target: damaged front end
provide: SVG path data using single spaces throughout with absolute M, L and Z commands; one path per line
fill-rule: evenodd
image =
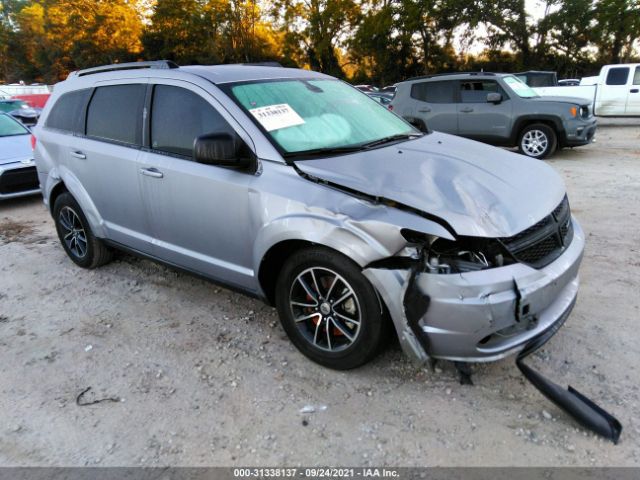
M 517 359 L 518 368 L 542 393 L 588 428 L 616 442 L 621 430 L 619 422 L 573 389 L 564 391 L 523 363 L 523 359 L 555 334 L 573 309 L 578 292 L 578 271 L 584 248 L 584 235 L 578 223 L 571 216 L 566 197 L 554 211 L 535 225 L 512 237 L 498 239 L 461 237 L 451 240 L 407 230 L 402 232 L 408 243 L 408 255 L 377 261 L 367 266 L 365 273 L 379 286 L 380 277 L 401 279 L 400 315 L 404 326 L 403 346 L 419 344 L 425 355 L 413 355 L 420 360 L 427 358 L 450 360 L 456 362 L 479 362 L 494 361 L 519 352 Z
M 449 239 L 405 229 L 402 234 L 407 242 L 406 254 L 376 261 L 366 267 L 370 277 L 381 277 L 381 270 L 395 270 L 403 292 L 401 315 L 429 357 L 464 362 L 494 361 L 518 351 L 528 341 L 545 330 L 570 312 L 578 291 L 578 272 L 584 247 L 584 235 L 578 224 L 571 217 L 566 197 L 554 211 L 531 227 L 509 238 L 492 238 L 459 236 Z

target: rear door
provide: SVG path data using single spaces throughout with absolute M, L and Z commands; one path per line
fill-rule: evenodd
M 635 67 L 634 72 L 631 79 L 631 84 L 629 88 L 629 93 L 628 95 L 625 113 L 627 115 L 640 116 L 640 65 Z
M 437 81 L 431 81 L 417 82 L 412 85 L 410 94 L 415 102 L 415 106 L 414 117 L 421 120 L 429 129 L 452 134 L 458 134 L 458 118 L 456 98 L 457 81 L 451 80 L 441 80 Z
M 109 239 L 145 253 L 151 253 L 151 243 L 147 214 L 140 191 L 139 176 L 140 165 L 139 160 L 142 143 L 142 129 L 147 83 L 146 79 L 115 82 L 108 84 L 97 84 L 89 103 L 86 114 L 86 129 L 84 137 L 78 137 L 69 153 L 73 165 L 72 169 L 88 193 L 103 220 Z
M 188 82 L 164 80 L 153 86 L 148 145 L 143 156 L 144 165 L 141 176 L 145 198 L 148 203 L 154 239 L 154 254 L 161 259 L 188 269 L 242 288 L 255 289 L 252 263 L 253 244 L 256 232 L 249 206 L 251 199 L 250 186 L 257 176 L 244 171 L 193 162 L 193 144 L 197 137 L 208 133 L 235 132 L 250 144 L 250 139 L 206 91 Z
M 505 141 L 510 138 L 513 117 L 512 113 L 513 103 L 509 97 L 496 80 L 465 80 L 459 82 L 460 90 L 460 102 L 457 106 L 458 110 L 458 124 L 459 134 L 466 137 L 483 140 L 496 141 Z M 502 95 L 502 101 L 498 103 L 487 103 L 487 97 L 488 93 L 498 93 Z
M 630 72 L 631 70 L 629 66 L 618 66 L 614 67 L 610 67 L 606 73 L 604 85 L 599 86 L 598 99 L 596 109 L 597 115 L 609 116 L 624 115 L 630 88 Z

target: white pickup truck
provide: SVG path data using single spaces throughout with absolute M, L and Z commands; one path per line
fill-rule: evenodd
M 539 87 L 534 89 L 540 96 L 556 96 L 584 98 L 591 101 L 594 114 L 600 116 L 640 116 L 640 64 L 630 64 L 607 65 L 602 67 L 599 76 L 583 78 L 578 86 Z

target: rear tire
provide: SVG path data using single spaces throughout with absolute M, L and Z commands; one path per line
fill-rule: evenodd
M 83 212 L 76 200 L 70 193 L 66 192 L 58 196 L 54 204 L 53 215 L 58 236 L 65 251 L 74 263 L 83 268 L 92 269 L 108 263 L 112 258 L 112 251 L 99 239 L 95 237 Z
M 555 151 L 558 144 L 556 132 L 546 124 L 539 123 L 530 125 L 524 128 L 520 134 L 518 142 L 518 146 L 520 153 L 533 158 L 542 159 L 547 157 Z
M 283 328 L 294 345 L 306 356 L 317 363 L 330 368 L 341 370 L 351 369 L 364 364 L 374 357 L 388 338 L 388 321 L 383 315 L 383 309 L 375 290 L 361 272 L 359 266 L 345 256 L 325 248 L 315 247 L 297 251 L 286 261 L 280 273 L 276 287 L 276 305 Z

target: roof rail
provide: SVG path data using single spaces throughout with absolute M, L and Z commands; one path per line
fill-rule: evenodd
M 274 61 L 263 61 L 261 62 L 251 62 L 238 64 L 238 65 L 249 66 L 259 66 L 278 67 L 283 67 L 283 65 L 278 62 Z
M 68 78 L 72 77 L 81 76 L 114 71 L 140 69 L 150 68 L 161 69 L 174 69 L 180 67 L 172 61 L 166 60 L 160 60 L 158 61 L 150 61 L 132 62 L 107 65 L 75 71 L 70 73 Z
M 496 76 L 497 74 L 493 72 L 478 72 L 472 71 L 474 72 L 452 72 L 436 74 L 432 74 L 420 76 L 412 77 L 405 81 L 411 81 L 421 79 L 427 79 L 437 77 L 441 77 L 457 75 L 461 75 L 480 76 L 484 75 L 491 76 Z

